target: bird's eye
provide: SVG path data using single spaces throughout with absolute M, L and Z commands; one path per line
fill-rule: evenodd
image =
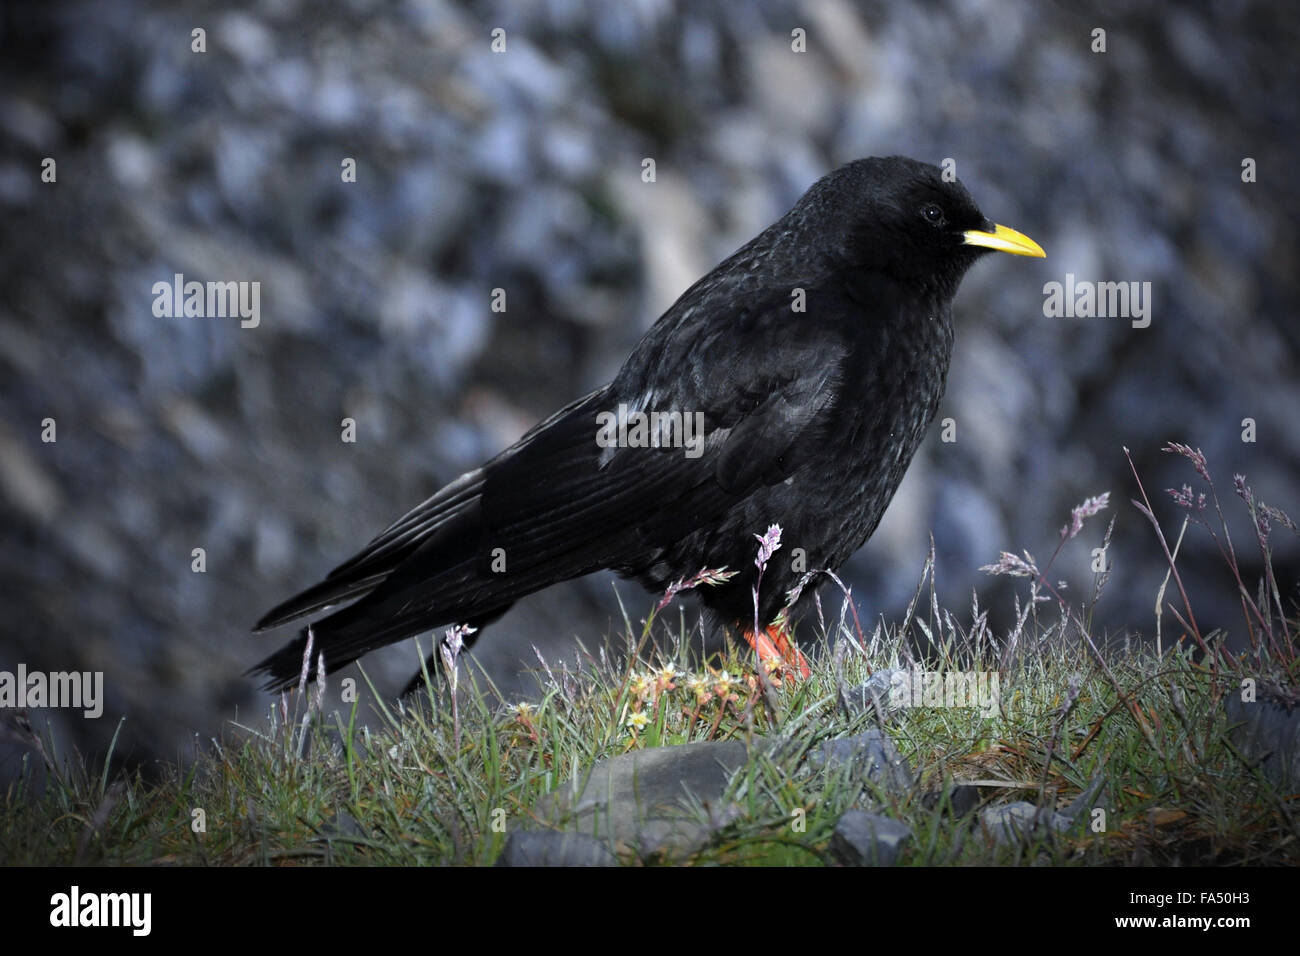
M 928 223 L 938 226 L 944 224 L 944 213 L 939 205 L 931 203 L 922 207 L 921 211 L 922 215 Z

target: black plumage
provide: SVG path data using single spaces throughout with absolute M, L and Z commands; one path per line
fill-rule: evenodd
M 851 162 L 815 183 L 787 214 L 689 288 L 643 337 L 612 382 L 561 409 L 491 461 L 454 481 L 400 519 L 320 583 L 268 612 L 255 629 L 272 628 L 347 600 L 355 603 L 313 622 L 313 644 L 333 672 L 381 645 L 456 622 L 481 626 L 503 613 L 516 599 L 554 583 L 608 567 L 656 592 L 707 567 L 739 571 L 728 583 L 699 590 L 711 625 L 752 629 L 755 536 L 775 523 L 783 528 L 783 546 L 764 573 L 759 613 L 762 625 L 774 620 L 801 574 L 786 557 L 801 548 L 808 569 L 837 568 L 872 534 L 940 405 L 954 341 L 951 301 L 967 268 L 989 249 L 1042 256 L 1028 237 L 987 221 L 960 183 L 944 181 L 937 167 L 900 157 Z M 620 409 L 703 416 L 702 445 L 683 447 L 601 447 L 597 417 Z M 307 634 L 257 664 L 274 690 L 298 681 Z M 791 617 L 814 591 L 808 587 Z

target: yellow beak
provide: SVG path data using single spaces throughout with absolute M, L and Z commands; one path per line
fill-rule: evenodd
M 973 230 L 966 231 L 963 235 L 965 244 L 979 246 L 1016 255 L 1045 258 L 1045 252 L 1036 242 L 1020 232 L 1002 225 L 995 225 L 992 232 Z

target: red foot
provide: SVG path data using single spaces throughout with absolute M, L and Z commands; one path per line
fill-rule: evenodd
M 807 679 L 811 673 L 810 668 L 801 652 L 780 626 L 770 625 L 756 639 L 753 631 L 747 630 L 743 634 L 746 641 L 756 652 L 761 662 L 766 665 L 770 661 L 777 661 L 779 665 L 778 670 L 793 680 Z

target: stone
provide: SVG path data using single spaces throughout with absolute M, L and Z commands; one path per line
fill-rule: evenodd
M 904 842 L 912 837 L 910 828 L 901 822 L 885 816 L 851 808 L 843 814 L 837 823 L 830 842 L 830 851 L 836 860 L 846 866 L 890 866 L 895 862 Z
M 686 854 L 700 847 L 717 830 L 734 820 L 740 811 L 724 802 L 724 795 L 733 774 L 745 765 L 749 755 L 748 747 L 740 741 L 704 742 L 632 751 L 597 763 L 585 780 L 574 778 L 560 790 L 539 802 L 538 814 L 574 832 L 592 835 L 643 854 Z
M 618 859 L 599 839 L 581 834 L 542 830 L 517 830 L 510 833 L 504 848 L 494 864 L 499 867 L 540 866 L 565 867 L 595 867 L 620 865 Z
M 1012 803 L 986 807 L 980 815 L 980 822 L 996 843 L 1005 844 L 1041 838 L 1050 838 L 1053 834 L 1067 830 L 1073 821 L 1063 813 L 1039 807 L 1025 801 L 1017 801 Z
M 1049 810 L 1024 801 L 986 807 L 980 815 L 980 821 L 987 832 L 991 833 L 995 842 L 1004 844 L 1020 840 L 1026 841 L 1039 837 L 1049 837 L 1054 833 L 1067 831 L 1081 815 L 1087 815 L 1104 783 L 1104 776 L 1098 775 L 1092 779 L 1087 787 L 1062 811 Z
M 922 798 L 922 806 L 929 810 L 941 807 L 953 816 L 958 818 L 967 816 L 978 808 L 981 800 L 979 787 L 973 784 L 956 781 L 951 781 L 943 788 L 927 792 Z M 945 794 L 947 794 L 947 804 L 943 803 Z
M 855 736 L 824 741 L 808 752 L 807 763 L 813 770 L 831 774 L 846 765 L 858 780 L 898 793 L 910 790 L 914 781 L 910 767 L 884 732 L 875 727 Z
M 1229 695 L 1224 704 L 1232 727 L 1229 732 L 1233 744 L 1249 760 L 1256 761 L 1267 778 L 1280 788 L 1289 792 L 1300 790 L 1300 706 L 1266 690 L 1261 690 L 1255 702 L 1243 702 L 1238 695 Z
M 867 682 L 856 687 L 843 689 L 843 698 L 851 717 L 855 718 L 865 713 L 877 717 L 882 714 L 887 716 L 898 707 L 891 704 L 891 688 L 895 674 L 906 675 L 906 669 L 886 669 L 876 671 Z

